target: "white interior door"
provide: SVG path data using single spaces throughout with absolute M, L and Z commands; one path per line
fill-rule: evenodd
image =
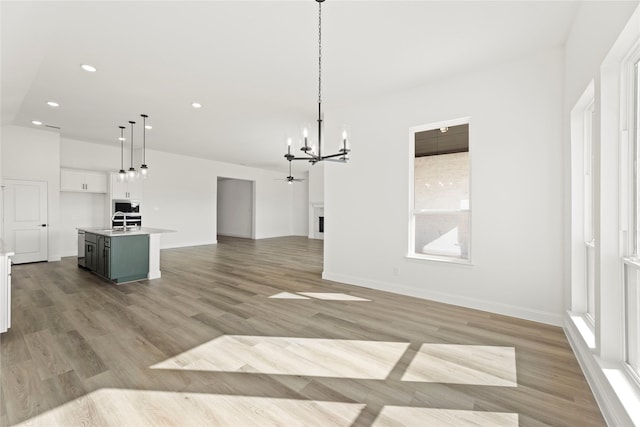
M 4 212 L 4 227 L 6 244 L 15 251 L 15 255 L 12 260 L 14 264 L 43 261 L 47 260 L 48 245 L 47 212 L 47 183 L 39 181 L 4 180 L 5 189 Z

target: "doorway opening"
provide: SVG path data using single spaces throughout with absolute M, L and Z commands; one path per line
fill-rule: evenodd
M 255 181 L 244 180 L 231 178 L 217 177 L 217 235 L 255 239 Z

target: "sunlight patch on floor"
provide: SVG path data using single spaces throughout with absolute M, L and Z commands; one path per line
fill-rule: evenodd
M 517 387 L 517 381 L 515 355 L 515 348 L 511 347 L 464 345 L 442 344 L 422 344 L 419 351 L 415 356 L 406 370 L 402 378 L 403 381 L 429 382 L 476 385 Z
M 310 298 L 300 295 L 292 293 L 286 292 L 280 292 L 282 293 L 275 294 L 269 297 L 269 298 L 278 299 L 306 299 L 306 300 L 310 299 Z
M 365 404 L 241 396 L 123 389 L 100 389 L 20 423 L 18 427 L 37 426 L 70 426 L 74 425 L 132 427 L 159 425 L 172 426 L 204 426 L 208 425 L 229 426 L 281 426 L 285 425 L 350 426 L 364 408 Z
M 482 426 L 491 427 L 518 427 L 519 423 L 518 414 L 509 413 L 459 410 L 428 408 L 407 407 L 393 406 L 384 406 L 379 415 L 371 426 L 375 427 L 398 426 L 460 427 L 478 427 Z
M 314 292 L 300 292 L 296 293 L 282 292 L 281 293 L 275 294 L 269 297 L 275 299 L 315 299 L 337 301 L 363 301 L 370 302 L 371 300 L 343 293 Z
M 342 293 L 337 293 L 315 292 L 299 292 L 299 294 L 310 297 L 323 300 L 344 301 L 371 301 L 371 300 Z
M 225 335 L 217 338 L 152 366 L 155 369 L 171 369 L 222 372 L 239 372 L 284 375 L 294 375 L 384 380 L 389 374 L 408 347 L 410 343 L 307 338 Z

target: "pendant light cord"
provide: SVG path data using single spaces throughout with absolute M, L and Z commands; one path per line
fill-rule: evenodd
M 143 159 L 142 164 L 146 166 L 146 121 L 147 115 L 143 114 L 142 113 L 143 123 L 143 151 L 142 155 Z
M 130 170 L 133 170 L 133 153 L 134 155 L 133 148 L 133 140 L 134 132 L 133 125 L 136 123 L 133 121 L 129 121 L 129 122 L 131 126 L 131 155 Z
M 121 147 L 121 172 L 124 168 L 124 157 L 123 153 L 124 147 L 124 126 L 120 126 L 121 136 L 120 135 Z

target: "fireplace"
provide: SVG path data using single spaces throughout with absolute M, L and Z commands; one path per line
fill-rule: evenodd
M 321 202 L 311 203 L 309 214 L 309 238 L 318 239 L 324 239 L 324 204 Z

